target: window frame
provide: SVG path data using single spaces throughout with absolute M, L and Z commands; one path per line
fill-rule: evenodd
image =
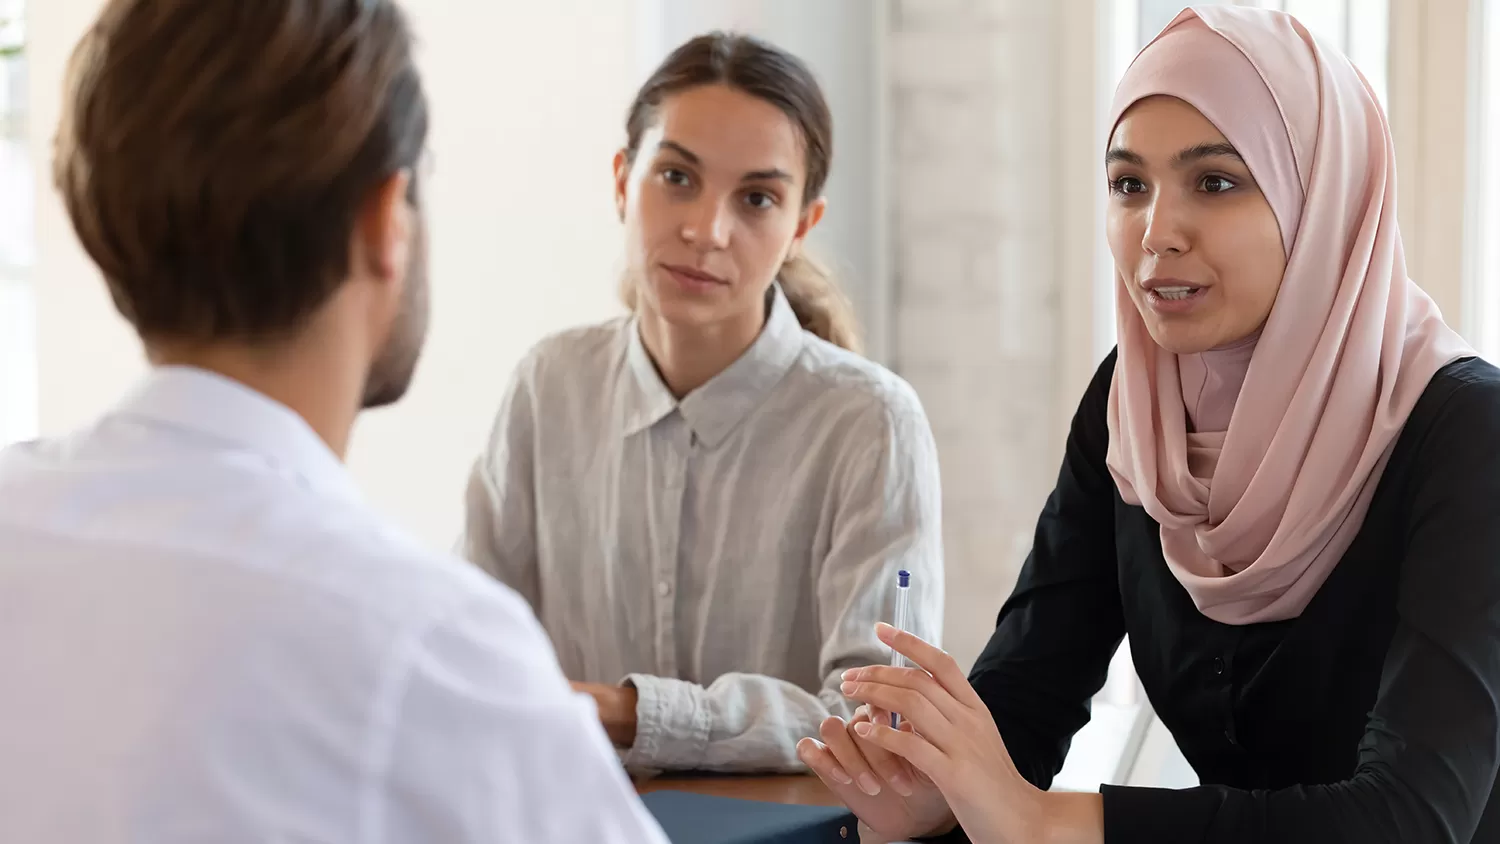
M 1467 170 L 1478 177 L 1466 183 L 1463 286 L 1464 334 L 1482 355 L 1492 360 L 1500 359 L 1500 157 L 1483 155 L 1486 149 L 1500 149 L 1500 1 L 1472 0 L 1469 10 L 1470 15 L 1467 76 L 1468 85 Z
M 1473 195 L 1453 185 L 1465 185 L 1476 143 L 1471 130 L 1473 41 L 1470 23 L 1479 4 L 1470 0 L 1390 0 L 1390 89 L 1388 114 L 1395 143 L 1400 195 L 1397 211 L 1409 275 L 1434 299 L 1448 324 L 1468 338 L 1473 338 L 1483 319 L 1469 275 Z
M 4 68 L 0 75 L 0 128 L 0 144 L 5 144 L 8 153 L 19 149 L 19 154 L 0 157 L 0 183 L 25 185 L 19 199 L 22 217 L 29 216 L 32 242 L 29 256 L 24 249 L 19 263 L 0 253 L 0 446 L 35 436 L 38 424 L 38 383 L 36 341 L 36 313 L 31 281 L 31 265 L 35 260 L 36 184 L 28 131 L 28 90 L 26 44 L 27 0 L 0 0 L 0 17 L 8 22 L 5 33 L 17 39 L 4 45 L 22 48 L 19 55 L 0 55 Z

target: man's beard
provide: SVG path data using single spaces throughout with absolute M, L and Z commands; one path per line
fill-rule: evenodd
M 427 333 L 430 308 L 428 286 L 425 234 L 422 230 L 412 252 L 400 308 L 386 341 L 367 376 L 362 403 L 363 410 L 393 405 L 404 396 L 411 384 Z

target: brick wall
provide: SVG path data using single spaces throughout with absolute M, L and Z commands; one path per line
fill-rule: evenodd
M 1061 414 L 1059 365 L 1061 295 L 1056 243 L 1056 98 L 1062 95 L 1051 48 L 1058 30 L 1056 3 L 1037 0 L 902 0 L 892 6 L 886 54 L 891 126 L 892 265 L 894 269 L 893 365 L 920 393 L 932 421 L 942 463 L 948 576 L 945 646 L 966 665 L 980 651 L 1028 547 L 1037 514 L 1056 475 Z

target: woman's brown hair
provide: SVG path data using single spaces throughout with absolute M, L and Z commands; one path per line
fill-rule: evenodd
M 804 145 L 806 165 L 804 208 L 822 195 L 832 159 L 832 116 L 815 76 L 800 59 L 770 44 L 747 35 L 713 32 L 693 38 L 672 52 L 641 87 L 627 114 L 625 157 L 632 165 L 643 135 L 655 118 L 655 111 L 666 98 L 689 89 L 707 85 L 723 85 L 777 106 L 799 128 Z M 804 328 L 821 338 L 846 349 L 859 352 L 862 346 L 852 306 L 826 267 L 806 255 L 805 250 L 784 263 L 777 276 L 790 305 Z M 633 309 L 637 290 L 629 278 L 622 287 L 622 300 Z

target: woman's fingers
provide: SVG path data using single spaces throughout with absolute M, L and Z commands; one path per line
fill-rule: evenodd
M 884 643 L 905 656 L 931 676 L 958 701 L 968 706 L 983 706 L 982 702 L 970 684 L 965 674 L 951 655 L 913 634 L 881 622 L 876 625 L 877 637 Z
M 907 761 L 941 789 L 946 780 L 950 763 L 948 757 L 925 737 L 905 728 L 897 730 L 884 725 L 863 723 L 853 727 L 860 740 L 879 747 Z
M 952 749 L 954 742 L 968 741 L 966 737 L 955 734 L 954 723 L 942 712 L 943 707 L 953 711 L 959 708 L 945 690 L 933 683 L 927 685 L 927 692 L 939 698 L 941 705 L 927 698 L 922 692 L 909 688 L 868 681 L 845 681 L 841 688 L 842 694 L 877 708 L 901 713 L 904 720 L 929 741 L 945 751 Z M 872 722 L 872 726 L 890 729 L 889 722 L 881 724 Z
M 847 696 L 852 688 L 857 688 L 860 683 L 871 683 L 910 690 L 919 694 L 934 705 L 947 721 L 960 724 L 968 709 L 924 669 L 886 666 L 867 666 L 846 670 L 842 676 L 844 683 L 841 689 Z M 874 722 L 889 725 L 891 720 L 887 719 Z M 878 709 L 880 704 L 867 704 Z
M 915 793 L 916 773 L 908 763 L 883 748 L 854 736 L 854 743 L 878 779 L 888 783 L 901 797 L 908 797 Z M 847 725 L 847 730 L 855 730 L 860 723 L 891 724 L 891 714 L 868 705 L 859 705 Z
M 824 780 L 841 785 L 852 785 L 854 781 L 846 771 L 839 765 L 837 760 L 824 744 L 812 738 L 802 738 L 796 746 L 797 755 L 814 773 Z
M 851 726 L 862 721 L 878 721 L 882 723 L 890 723 L 891 719 L 891 714 L 877 708 L 874 708 L 866 704 L 856 708 L 854 715 L 849 721 L 849 725 Z
M 913 771 L 905 761 L 882 747 L 866 741 L 857 735 L 858 727 L 872 723 L 889 724 L 888 715 L 885 721 L 862 721 L 850 724 L 850 729 L 855 733 L 852 737 L 855 744 L 870 766 L 876 777 L 887 784 L 898 794 L 903 797 L 910 797 L 914 792 L 915 783 L 913 777 Z
M 880 782 L 869 763 L 855 742 L 844 721 L 836 717 L 831 717 L 824 720 L 820 726 L 820 734 L 823 743 L 834 758 L 837 764 L 861 791 L 870 796 L 877 796 L 881 791 Z

